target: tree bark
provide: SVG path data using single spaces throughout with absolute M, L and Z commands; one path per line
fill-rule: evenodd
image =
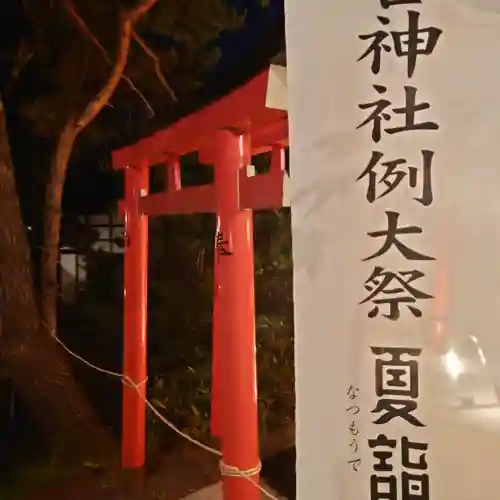
M 57 310 L 58 294 L 57 267 L 59 252 L 62 198 L 67 169 L 72 151 L 77 137 L 95 118 L 109 101 L 121 79 L 128 59 L 132 35 L 132 12 L 120 16 L 120 25 L 117 57 L 107 81 L 95 98 L 91 100 L 77 120 L 70 119 L 59 136 L 50 168 L 49 180 L 46 189 L 44 220 L 44 244 L 41 273 L 42 307 L 42 316 L 50 331 L 56 334 L 57 328 Z M 65 0 L 66 7 L 68 12 L 80 29 L 86 23 L 79 16 L 70 0 Z M 157 1 L 147 0 L 152 5 Z
M 59 253 L 62 199 L 68 165 L 75 142 L 80 132 L 89 125 L 109 101 L 121 79 L 127 63 L 132 36 L 133 23 L 159 0 L 140 0 L 134 9 L 120 15 L 117 54 L 108 79 L 100 92 L 88 104 L 78 118 L 70 118 L 58 138 L 50 168 L 49 179 L 46 189 L 44 220 L 44 245 L 41 275 L 41 286 L 42 330 L 36 315 L 32 283 L 28 281 L 29 272 L 23 276 L 23 291 L 15 294 L 19 301 L 23 296 L 26 303 L 16 305 L 9 313 L 12 322 L 23 323 L 22 335 L 18 334 L 10 343 L 11 372 L 35 417 L 46 420 L 45 425 L 58 440 L 57 444 L 79 452 L 79 456 L 85 455 L 94 446 L 99 455 L 103 454 L 100 449 L 109 450 L 109 439 L 105 431 L 100 427 L 89 406 L 75 385 L 74 380 L 61 359 L 61 355 L 51 336 L 57 334 L 57 312 L 58 294 L 57 269 Z M 85 22 L 79 16 L 70 0 L 64 0 L 68 14 L 80 28 Z M 17 200 L 15 186 L 9 184 L 10 193 L 5 193 L 5 199 Z M 11 223 L 1 226 L 7 239 L 14 229 Z M 26 261 L 24 263 L 29 271 L 28 245 L 24 234 Z M 9 211 L 5 209 L 0 216 L 0 225 Z M 13 252 L 16 246 L 11 240 L 9 247 Z M 23 228 L 19 217 L 18 233 Z M 10 275 L 11 281 L 15 281 L 16 275 Z M 12 283 L 6 290 L 14 290 Z M 5 263 L 7 275 L 11 272 Z M 18 247 L 21 240 L 15 239 Z M 2 278 L 1 288 L 6 283 Z
M 46 433 L 53 450 L 68 460 L 98 460 L 107 459 L 114 453 L 114 446 L 107 433 L 100 424 L 87 400 L 76 387 L 64 354 L 41 322 L 36 304 L 29 247 L 26 231 L 22 218 L 13 169 L 2 101 L 0 99 L 0 317 L 2 328 L 0 334 L 0 364 L 7 375 L 12 379 L 19 394 L 30 412 Z
M 50 168 L 49 179 L 47 184 L 44 217 L 44 249 L 41 268 L 41 305 L 44 321 L 47 327 L 47 334 L 57 332 L 57 308 L 59 291 L 57 271 L 58 267 L 59 255 L 60 231 L 62 214 L 61 209 L 64 186 L 68 164 L 78 132 L 75 122 L 69 122 L 60 135 L 56 145 L 54 156 Z
M 0 364 L 5 374 L 11 378 L 20 396 L 36 421 L 42 426 L 55 454 L 77 463 L 87 460 L 100 461 L 116 457 L 114 444 L 108 433 L 101 425 L 87 400 L 76 385 L 63 352 L 52 335 L 56 333 L 58 288 L 57 277 L 62 198 L 67 167 L 78 134 L 94 119 L 109 101 L 123 74 L 129 54 L 133 23 L 159 0 L 139 0 L 134 8 L 120 16 L 119 41 L 116 60 L 105 86 L 89 104 L 78 119 L 70 119 L 58 138 L 52 162 L 46 192 L 46 208 L 44 230 L 45 243 L 42 264 L 42 320 L 36 304 L 28 239 L 22 219 L 7 133 L 3 103 L 0 97 Z M 71 0 L 64 0 L 63 4 L 72 5 Z M 70 16 L 76 14 L 73 8 Z

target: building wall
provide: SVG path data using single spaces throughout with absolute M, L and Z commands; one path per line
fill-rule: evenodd
M 124 224 L 122 218 L 116 214 L 95 214 L 97 215 L 83 216 L 79 219 L 98 233 L 98 239 L 92 246 L 92 251 L 97 251 L 113 253 L 123 253 Z M 78 293 L 85 285 L 87 277 L 87 269 L 86 256 L 77 254 L 75 249 L 67 248 L 61 248 L 59 281 L 62 299 L 65 302 L 73 302 L 77 297 Z

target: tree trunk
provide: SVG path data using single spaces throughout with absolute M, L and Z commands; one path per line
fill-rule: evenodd
M 77 137 L 95 118 L 109 101 L 122 77 L 127 61 L 130 48 L 132 29 L 132 22 L 129 17 L 122 14 L 120 18 L 119 31 L 119 41 L 116 61 L 106 83 L 96 97 L 89 102 L 78 120 L 70 119 L 59 136 L 50 169 L 49 179 L 46 190 L 44 221 L 44 247 L 42 261 L 41 280 L 42 295 L 41 299 L 42 309 L 42 316 L 50 331 L 56 335 L 57 329 L 57 307 L 58 299 L 57 266 L 59 251 L 62 198 L 66 174 L 71 154 Z M 72 6 L 71 1 L 67 1 L 70 14 L 77 17 L 79 23 L 84 23 Z M 147 0 L 148 3 L 154 4 L 158 0 Z
M 40 320 L 36 304 L 27 234 L 22 219 L 10 152 L 3 105 L 0 99 L 0 318 L 2 327 L 0 334 L 0 363 L 7 376 L 11 378 L 21 398 L 34 418 L 43 429 L 55 453 L 61 454 L 67 461 L 100 460 L 109 458 L 115 449 L 108 434 L 100 424 L 87 400 L 77 388 L 63 353 Z
M 44 245 L 41 272 L 41 297 L 42 315 L 49 332 L 57 333 L 57 307 L 59 290 L 57 276 L 57 271 L 59 256 L 60 228 L 62 215 L 61 210 L 63 193 L 68 163 L 78 132 L 75 122 L 69 122 L 58 138 L 55 151 L 50 168 L 49 178 L 46 189 L 44 220 Z
M 116 59 L 106 83 L 96 97 L 90 101 L 79 118 L 75 120 L 69 120 L 59 136 L 50 168 L 49 179 L 46 190 L 44 220 L 44 245 L 41 274 L 42 292 L 41 303 L 44 332 L 37 331 L 38 321 L 36 316 L 31 316 L 33 322 L 25 328 L 25 334 L 30 336 L 23 340 L 19 337 L 12 342 L 12 351 L 16 353 L 21 352 L 30 354 L 27 359 L 20 356 L 12 364 L 19 375 L 23 373 L 21 361 L 42 369 L 42 373 L 31 373 L 25 380 L 23 390 L 30 395 L 30 387 L 34 395 L 42 393 L 38 388 L 43 387 L 46 398 L 54 396 L 51 418 L 47 419 L 53 430 L 61 430 L 61 426 L 67 427 L 67 431 L 55 433 L 68 448 L 109 443 L 107 436 L 98 426 L 95 418 L 88 405 L 74 386 L 74 381 L 62 362 L 50 359 L 59 355 L 51 335 L 57 335 L 57 315 L 58 293 L 57 270 L 59 255 L 62 198 L 68 164 L 77 137 L 95 118 L 109 101 L 122 77 L 128 58 L 132 36 L 133 24 L 159 0 L 139 0 L 134 9 L 120 13 Z M 71 0 L 65 0 L 64 4 L 70 16 L 80 28 L 89 33 L 84 21 L 77 13 Z M 29 305 L 35 307 L 31 277 L 29 283 L 25 283 L 25 292 L 29 291 Z M 29 250 L 19 214 L 18 221 L 24 240 L 15 240 L 19 246 L 19 241 L 24 241 L 26 252 Z M 12 183 L 10 199 L 15 201 L 18 213 L 17 194 Z M 8 211 L 0 213 L 0 224 Z M 92 432 L 83 430 L 81 425 L 86 425 Z M 2 180 L 0 176 L 0 197 L 2 194 Z M 23 316 L 21 309 L 21 318 L 30 319 L 29 314 Z M 29 271 L 29 260 L 26 253 L 26 263 Z M 12 216 L 10 226 L 17 220 Z M 45 408 L 43 396 L 41 407 Z M 13 308 L 11 314 L 17 318 Z M 9 174 L 13 178 L 12 167 Z M 16 246 L 11 242 L 12 250 Z M 19 253 L 19 259 L 25 254 Z M 56 407 L 59 414 L 54 414 Z M 37 410 L 34 404 L 31 409 Z M 75 439 L 80 440 L 73 445 Z M 2 280 L 1 287 L 6 283 Z M 14 280 L 15 274 L 10 277 Z

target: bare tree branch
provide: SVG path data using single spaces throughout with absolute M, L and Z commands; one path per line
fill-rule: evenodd
M 134 9 L 121 15 L 121 30 L 120 37 L 115 64 L 106 84 L 96 97 L 88 104 L 82 115 L 75 125 L 78 131 L 83 130 L 97 115 L 109 101 L 123 75 L 124 70 L 128 61 L 132 36 L 133 24 L 152 7 L 156 4 L 158 0 L 140 0 Z
M 101 53 L 108 65 L 112 67 L 112 62 L 106 50 L 97 38 L 92 32 L 82 17 L 77 12 L 71 0 L 63 0 L 63 4 L 66 10 L 80 31 L 87 37 L 88 37 Z M 121 77 L 139 97 L 143 102 L 147 108 L 151 116 L 155 116 L 154 110 L 143 94 L 140 91 L 129 77 L 122 73 Z
M 78 120 L 76 125 L 79 130 L 83 130 L 97 115 L 109 101 L 123 75 L 123 72 L 127 63 L 131 43 L 132 23 L 127 20 L 120 23 L 120 39 L 117 54 L 117 58 L 105 86 L 103 88 L 92 101 L 91 100 Z
M 127 12 L 126 18 L 133 24 L 141 17 L 149 11 L 159 0 L 139 0 L 136 6 L 131 10 Z
M 148 47 L 143 38 L 139 36 L 135 30 L 133 30 L 132 35 L 135 41 L 140 45 L 143 50 L 153 61 L 155 73 L 162 86 L 166 89 L 172 100 L 177 101 L 177 98 L 173 90 L 167 81 L 162 71 L 161 66 L 161 62 L 158 56 Z
M 57 299 L 58 295 L 57 278 L 57 261 L 60 242 L 61 213 L 62 197 L 68 165 L 74 145 L 79 133 L 86 128 L 108 103 L 121 79 L 128 60 L 132 38 L 133 23 L 156 2 L 152 0 L 142 0 L 133 11 L 121 12 L 119 20 L 119 36 L 116 54 L 116 59 L 106 82 L 101 90 L 88 104 L 79 118 L 69 120 L 59 135 L 58 140 L 50 168 L 49 179 L 46 188 L 44 227 L 44 250 L 42 259 L 41 276 L 42 299 L 41 304 L 43 319 L 52 331 L 56 331 L 57 325 Z M 72 7 L 72 0 L 60 0 Z

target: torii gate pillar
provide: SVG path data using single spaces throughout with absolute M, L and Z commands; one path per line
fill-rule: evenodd
M 145 442 L 146 416 L 145 398 L 146 394 L 147 362 L 147 310 L 148 256 L 148 216 L 140 212 L 139 204 L 140 198 L 147 195 L 149 187 L 149 169 L 147 164 L 141 163 L 125 167 L 125 201 L 124 205 L 125 225 L 124 278 L 124 323 L 123 372 L 125 376 L 137 385 L 137 389 L 127 384 L 123 384 L 122 443 L 122 464 L 125 469 L 140 470 L 145 464 L 146 451 Z
M 219 311 L 225 311 L 219 326 L 220 355 L 219 366 L 222 411 L 223 419 L 222 448 L 224 464 L 242 471 L 257 470 L 249 479 L 258 484 L 259 478 L 257 466 L 259 462 L 255 343 L 254 268 L 253 223 L 252 209 L 240 209 L 239 175 L 245 175 L 250 159 L 249 143 L 245 135 L 227 130 L 215 131 L 214 148 L 215 180 L 218 220 L 218 230 L 216 243 L 219 275 Z M 223 482 L 224 500 L 258 500 L 261 492 L 245 478 L 225 476 Z

